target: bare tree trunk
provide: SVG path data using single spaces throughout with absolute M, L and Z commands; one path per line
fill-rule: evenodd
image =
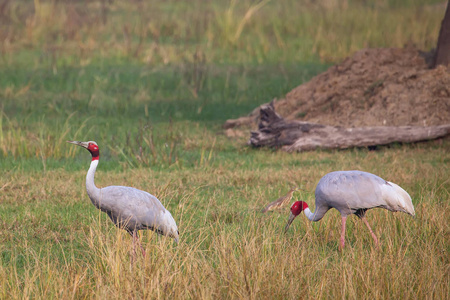
M 336 148 L 341 149 L 353 147 L 363 147 L 390 144 L 396 142 L 402 142 L 409 143 L 434 139 L 448 135 L 450 135 L 450 124 L 438 126 L 421 127 L 415 126 L 385 127 L 375 127 L 345 128 L 298 121 L 287 121 L 275 112 L 273 102 L 260 107 L 260 121 L 258 131 L 251 132 L 251 137 L 248 143 L 256 147 L 264 146 L 275 147 L 282 147 L 283 150 L 290 151 L 307 151 L 319 148 L 331 149 Z
M 436 51 L 433 64 L 433 68 L 439 65 L 450 66 L 450 0 L 449 0 L 447 4 L 447 8 L 442 22 L 438 39 Z

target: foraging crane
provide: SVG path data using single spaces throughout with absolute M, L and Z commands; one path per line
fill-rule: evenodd
M 375 242 L 376 247 L 378 247 L 378 240 L 365 217 L 365 214 L 368 209 L 379 207 L 395 212 L 400 211 L 414 216 L 415 213 L 411 198 L 406 191 L 396 184 L 385 180 L 373 174 L 360 171 L 335 171 L 327 174 L 320 179 L 315 191 L 315 211 L 311 212 L 306 202 L 300 201 L 296 201 L 291 207 L 291 212 L 285 230 L 286 233 L 290 225 L 296 217 L 303 211 L 308 219 L 315 222 L 321 220 L 327 211 L 331 208 L 335 208 L 340 212 L 342 219 L 342 224 L 340 240 L 340 249 L 343 250 L 345 243 L 345 235 L 346 219 L 348 215 L 354 214 L 360 218 L 368 228 Z
M 276 209 L 280 209 L 286 206 L 291 200 L 294 192 L 300 190 L 297 188 L 291 188 L 289 192 L 285 195 L 270 203 L 260 212 L 265 213 Z
M 133 254 L 134 254 L 136 240 L 140 244 L 138 237 L 138 230 L 150 229 L 162 235 L 172 237 L 178 244 L 179 234 L 176 223 L 171 214 L 161 203 L 156 197 L 144 191 L 135 188 L 122 186 L 110 186 L 102 188 L 96 188 L 94 181 L 94 175 L 99 162 L 99 148 L 96 142 L 92 141 L 85 142 L 73 141 L 66 142 L 86 148 L 92 155 L 92 160 L 86 178 L 86 187 L 88 195 L 95 207 L 108 214 L 108 215 L 116 226 L 125 230 L 133 237 Z M 140 245 L 143 252 L 145 257 L 144 248 Z

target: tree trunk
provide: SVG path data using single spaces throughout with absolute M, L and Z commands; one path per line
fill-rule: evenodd
M 437 44 L 436 51 L 433 64 L 433 68 L 439 65 L 450 66 L 450 0 L 449 0 L 447 4 L 447 8 L 441 26 Z
M 395 142 L 408 143 L 429 140 L 439 138 L 450 134 L 450 124 L 438 126 L 421 127 L 415 126 L 385 127 L 374 127 L 346 128 L 331 126 L 299 121 L 285 121 L 281 116 L 276 113 L 272 103 L 261 106 L 260 113 L 260 121 L 258 131 L 252 131 L 249 144 L 256 147 L 264 146 L 275 147 L 282 147 L 283 150 L 290 151 L 307 151 L 319 148 L 330 149 L 336 148 L 341 149 L 353 147 L 362 147 L 391 144 Z

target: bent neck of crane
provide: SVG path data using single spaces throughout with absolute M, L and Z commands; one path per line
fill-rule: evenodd
M 317 215 L 317 207 L 314 212 L 311 212 L 311 211 L 308 207 L 303 210 L 303 211 L 306 217 L 311 221 L 315 222 L 320 220 L 323 216 L 324 215 L 320 216 L 318 213 Z

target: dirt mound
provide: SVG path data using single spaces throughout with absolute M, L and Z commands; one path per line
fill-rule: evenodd
M 344 60 L 341 64 L 334 66 L 306 83 L 299 86 L 288 93 L 284 99 L 275 101 L 275 109 L 286 120 L 299 120 L 344 127 L 413 125 L 420 126 L 440 125 L 450 123 L 450 68 L 441 66 L 435 69 L 430 69 L 422 56 L 417 49 L 411 48 L 400 49 L 394 48 L 387 49 L 365 49 Z M 260 108 L 256 108 L 249 116 L 227 121 L 223 127 L 228 128 L 244 125 L 257 125 Z

